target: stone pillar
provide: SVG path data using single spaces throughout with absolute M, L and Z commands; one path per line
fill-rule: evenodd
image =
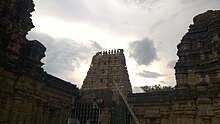
M 18 117 L 19 111 L 18 109 L 20 108 L 21 102 L 23 98 L 20 96 L 15 96 L 14 98 L 14 102 L 13 109 L 10 116 L 11 117 L 9 121 L 9 124 L 17 124 Z
M 145 121 L 146 124 L 150 124 L 150 119 L 148 118 L 146 118 Z
M 178 115 L 176 119 L 176 124 L 181 124 L 181 119 L 179 115 Z
M 207 116 L 208 117 L 203 117 L 202 119 L 204 123 L 205 124 L 212 124 L 212 118 Z
M 26 115 L 25 119 L 26 117 L 25 124 L 31 124 L 31 118 L 32 114 L 31 116 L 32 108 L 32 107 L 35 101 L 32 99 L 31 98 L 28 102 L 28 105 L 25 107 L 27 107 L 26 112 L 27 112 Z
M 205 94 L 203 95 L 202 93 L 202 97 L 199 97 L 197 101 L 198 115 L 202 120 L 203 120 L 204 124 L 211 124 L 212 120 L 212 116 L 213 117 L 215 116 L 214 111 L 213 112 L 214 107 L 212 103 L 212 99 L 210 98 L 205 97 L 204 98 Z
M 2 106 L 0 108 L 0 119 L 3 123 L 5 121 L 6 122 L 9 116 L 11 108 L 12 108 L 12 102 L 13 102 L 11 98 L 7 97 L 9 98 L 5 98 L 1 99 L 0 97 L 0 104 L 2 104 Z
M 66 123 L 67 122 L 69 117 L 70 117 L 69 113 L 71 112 L 71 108 L 69 106 L 64 108 L 63 108 L 61 112 L 61 117 L 62 123 Z
M 220 81 L 220 70 L 216 71 L 217 75 L 217 80 Z
M 161 118 L 156 118 L 156 124 L 161 124 Z
M 37 105 L 35 99 L 34 102 L 32 105 L 32 107 L 30 115 L 30 119 L 31 123 L 34 123 L 36 121 L 37 109 Z
M 41 103 L 39 104 L 38 105 L 38 111 L 37 109 L 38 114 L 38 116 L 37 114 L 39 124 L 42 124 L 43 122 L 43 117 L 44 105 L 45 104 Z
M 169 124 L 168 120 L 169 114 L 169 110 L 167 109 L 162 110 L 160 112 L 161 120 L 161 124 Z
M 45 108 L 44 111 L 43 124 L 49 124 L 49 120 L 50 112 L 48 108 Z
M 188 115 L 188 124 L 194 124 L 194 120 L 195 116 L 193 115 Z
M 59 119 L 59 110 L 58 109 L 54 109 L 53 112 L 50 113 L 51 121 L 50 119 L 50 124 L 58 124 L 59 122 L 58 123 Z
M 181 118 L 183 114 L 184 113 L 180 110 L 176 110 L 174 113 L 176 116 L 176 124 L 181 124 L 181 120 L 182 122 Z
M 162 116 L 161 124 L 168 124 L 168 116 L 164 115 L 165 116 Z

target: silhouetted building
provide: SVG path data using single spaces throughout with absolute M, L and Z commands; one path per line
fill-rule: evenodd
M 45 55 L 46 48 L 40 42 L 35 40 L 31 41 L 28 41 L 25 36 L 30 29 L 34 27 L 31 20 L 30 16 L 30 12 L 34 11 L 34 5 L 32 0 L 1 0 L 0 3 L 0 124 L 67 124 L 68 119 L 72 104 L 74 103 L 74 99 L 79 95 L 79 91 L 76 86 L 68 82 L 62 80 L 46 73 L 42 67 L 43 63 L 40 61 Z
M 128 96 L 128 100 L 141 124 L 218 124 L 220 120 L 220 95 L 219 97 L 220 89 L 220 48 L 220 11 L 218 10 L 216 11 L 208 11 L 202 14 L 197 15 L 193 20 L 194 24 L 190 25 L 189 30 L 186 34 L 182 39 L 180 44 L 177 46 L 179 59 L 175 67 L 177 84 L 175 89 L 171 91 L 163 91 L 151 93 L 146 93 L 132 94 Z
M 125 58 L 122 49 L 113 50 L 98 52 L 93 56 L 90 68 L 84 81 L 80 93 L 77 86 L 46 73 L 42 67 L 41 59 L 46 55 L 44 53 L 46 49 L 43 44 L 36 40 L 28 41 L 25 36 L 30 29 L 34 27 L 31 20 L 30 12 L 34 11 L 34 5 L 32 0 L 1 0 L 0 3 L 0 124 L 63 124 L 67 123 L 72 124 L 135 124 L 136 122 L 142 124 L 219 124 L 220 120 L 220 23 L 220 11 L 208 11 L 202 14 L 196 16 L 193 20 L 194 24 L 190 25 L 189 30 L 184 36 L 178 46 L 178 54 L 179 59 L 175 67 L 177 84 L 174 90 L 166 91 L 161 91 L 149 93 L 140 93 L 132 94 L 131 86 L 127 70 Z
M 122 54 L 118 56 L 123 56 L 121 50 L 114 50 L 119 52 L 106 51 L 97 53 L 93 58 L 92 63 L 82 87 L 82 94 L 75 104 L 92 101 L 99 107 L 99 113 L 106 113 L 104 114 L 99 114 L 99 123 L 105 123 L 103 124 L 114 123 L 119 124 L 123 123 L 130 124 L 128 123 L 136 124 L 135 120 L 128 111 L 128 108 L 123 100 L 119 91 L 123 91 L 128 103 L 137 119 L 137 123 L 144 124 L 218 124 L 220 120 L 220 100 L 219 96 L 220 90 L 220 56 L 219 52 L 220 40 L 220 11 L 208 11 L 193 18 L 194 24 L 190 25 L 189 31 L 183 38 L 178 46 L 178 53 L 179 59 L 175 67 L 177 84 L 174 90 L 166 91 L 160 91 L 149 93 L 140 93 L 132 94 L 130 88 L 130 84 L 126 68 L 124 57 L 117 57 L 116 62 L 114 59 L 117 54 Z M 114 113 L 123 113 L 118 115 L 111 114 L 112 108 L 118 111 Z M 114 122 L 114 117 L 119 117 L 117 122 Z M 117 105 L 119 105 L 121 109 L 117 108 Z M 125 110 L 127 111 L 125 115 Z
M 177 85 L 188 85 L 192 88 L 193 88 L 202 83 L 206 83 L 208 85 L 218 84 L 220 81 L 220 68 L 219 66 L 220 62 L 219 58 L 220 56 L 219 52 L 220 52 L 220 17 L 219 11 L 208 11 L 204 13 L 196 16 L 193 19 L 194 24 L 190 25 L 189 30 L 183 37 L 180 44 L 178 44 L 177 49 L 178 47 L 178 52 L 177 54 L 179 58 L 179 59 L 175 66 L 176 74 Z

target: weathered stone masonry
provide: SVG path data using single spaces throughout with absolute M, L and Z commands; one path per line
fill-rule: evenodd
M 132 92 L 131 86 L 128 73 L 127 70 L 126 63 L 123 51 L 123 49 L 116 49 L 118 50 L 114 50 L 104 51 L 96 53 L 97 54 L 93 56 L 90 68 L 84 81 L 82 86 L 82 90 L 101 89 L 108 89 L 112 90 L 117 91 L 117 89 L 113 81 L 117 82 L 118 87 L 120 87 L 120 88 L 124 94 L 127 94 Z
M 1 0 L 0 3 L 0 124 L 62 124 L 67 123 L 71 106 L 74 102 L 75 97 L 79 94 L 78 88 L 74 85 L 46 73 L 43 68 L 41 68 L 43 64 L 41 60 L 45 55 L 44 53 L 46 49 L 41 43 L 35 40 L 33 41 L 28 41 L 25 36 L 30 29 L 34 27 L 32 23 L 31 18 L 30 12 L 34 11 L 34 5 L 32 0 Z
M 136 116 L 141 124 L 219 124 L 220 118 L 220 77 L 219 79 L 220 61 L 220 11 L 208 11 L 197 16 L 193 20 L 194 24 L 190 25 L 189 31 L 183 37 L 180 44 L 177 46 L 179 59 L 175 66 L 177 83 L 175 89 L 168 91 L 164 91 L 149 93 L 140 93 L 132 94 L 129 89 L 131 88 L 125 67 L 126 67 L 124 58 L 122 53 L 121 50 L 100 52 L 94 56 L 89 70 L 82 87 L 82 94 L 81 98 L 77 100 L 76 104 L 85 104 L 89 102 L 93 102 L 98 103 L 99 109 L 103 113 L 97 115 L 101 123 L 116 123 L 110 118 L 114 116 L 107 112 L 114 110 L 111 108 L 116 108 L 117 104 L 123 108 L 123 104 L 120 104 L 120 95 L 111 95 L 113 94 L 117 94 L 117 89 L 112 81 L 115 80 L 117 84 L 127 97 L 127 99 Z M 117 123 L 130 123 L 135 124 L 134 120 L 131 118 L 133 120 L 121 121 L 126 117 L 121 117 Z M 83 117 L 76 117 L 80 120 Z M 115 56 L 119 57 L 114 58 Z
M 175 68 L 176 70 L 176 75 L 177 85 L 182 85 L 187 84 L 191 86 L 192 88 L 196 86 L 196 85 L 200 83 L 204 83 L 204 82 L 210 85 L 214 84 L 218 84 L 220 81 L 220 66 L 219 68 L 220 62 L 220 27 L 220 16 L 219 11 L 207 11 L 207 12 L 196 16 L 193 20 L 194 24 L 190 25 L 189 31 L 185 34 L 181 41 L 181 43 L 177 45 L 179 59 L 177 63 Z
M 25 37 L 28 31 L 34 27 L 31 21 L 31 17 L 30 12 L 34 11 L 34 5 L 32 0 L 0 0 L 0 124 L 66 124 L 71 110 L 71 117 L 76 119 L 77 123 L 93 122 L 93 124 L 100 123 L 122 124 L 135 123 L 130 116 L 113 81 L 117 84 L 120 89 L 127 99 L 134 112 L 141 124 L 219 124 L 220 118 L 220 37 L 220 11 L 208 11 L 195 17 L 193 20 L 194 24 L 190 25 L 189 31 L 184 36 L 178 46 L 178 54 L 179 59 L 175 67 L 177 84 L 175 89 L 171 91 L 165 91 L 150 93 L 144 93 L 132 94 L 131 87 L 122 49 L 100 52 L 94 56 L 89 70 L 87 76 L 84 80 L 80 97 L 77 86 L 46 73 L 42 67 L 41 59 L 46 55 L 44 53 L 46 49 L 41 43 L 35 40 L 29 42 Z
M 132 92 L 131 86 L 125 60 L 124 53 L 123 49 L 119 49 L 115 50 L 102 51 L 95 54 L 92 59 L 91 65 L 87 73 L 87 75 L 83 83 L 81 91 L 81 95 L 76 101 L 73 108 L 72 114 L 72 118 L 79 124 L 83 124 L 90 121 L 90 124 L 95 124 L 99 123 L 104 124 L 128 124 L 130 121 L 130 115 L 118 91 L 119 88 L 124 95 L 131 94 Z
M 184 36 L 179 45 L 177 46 L 179 59 L 175 67 L 177 84 L 175 90 L 167 92 L 146 93 L 138 94 L 132 94 L 128 96 L 128 100 L 138 118 L 142 124 L 219 124 L 220 120 L 220 72 L 219 74 L 220 66 L 220 25 L 220 11 L 219 10 L 215 11 L 208 11 L 202 14 L 196 16 L 193 20 L 194 24 L 190 25 L 189 31 Z

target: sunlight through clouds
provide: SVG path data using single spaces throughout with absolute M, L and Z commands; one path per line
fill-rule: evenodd
M 202 13 L 210 9 L 219 9 L 220 1 L 218 0 L 200 0 L 190 1 L 190 5 L 188 0 L 96 0 L 92 1 L 84 0 L 52 0 L 48 1 L 40 0 L 35 0 L 35 12 L 32 13 L 33 17 L 32 17 L 35 28 L 30 31 L 28 37 L 30 39 L 34 39 L 38 38 L 47 48 L 47 57 L 43 59 L 45 63 L 44 69 L 48 72 L 78 85 L 81 86 L 89 67 L 93 55 L 97 52 L 101 50 L 117 49 L 120 48 L 124 49 L 129 76 L 133 87 L 137 86 L 161 84 L 162 85 L 175 85 L 174 69 L 172 67 L 177 59 L 176 52 L 176 46 L 188 29 L 193 17 L 199 13 Z

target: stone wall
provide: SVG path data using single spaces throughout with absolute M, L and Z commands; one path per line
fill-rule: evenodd
M 194 24 L 190 25 L 189 30 L 184 36 L 181 41 L 177 46 L 178 50 L 177 54 L 179 58 L 178 62 L 177 62 L 175 67 L 176 73 L 176 77 L 177 85 L 189 84 L 192 88 L 193 87 L 200 83 L 204 83 L 204 82 L 209 84 L 214 83 L 219 83 L 220 81 L 220 66 L 219 68 L 220 60 L 220 48 L 219 50 L 220 44 L 220 12 L 219 10 L 217 11 L 208 11 L 202 14 L 197 15 L 193 20 Z
M 20 70 L 16 68 L 11 67 L 12 71 L 5 68 L 1 66 L 0 69 L 0 124 L 62 124 L 67 123 L 67 118 L 68 120 L 70 110 L 75 98 L 78 94 L 78 90 L 77 90 L 76 86 L 45 73 L 37 74 L 33 72 L 24 72 L 24 70 Z M 11 65 L 7 65 L 8 67 Z
M 179 59 L 175 67 L 177 84 L 174 90 L 170 91 L 164 91 L 149 93 L 136 94 L 132 94 L 128 96 L 128 101 L 141 124 L 219 124 L 220 120 L 220 72 L 219 74 L 220 66 L 220 48 L 220 10 L 216 11 L 208 11 L 195 17 L 193 20 L 194 24 L 190 25 L 189 32 L 186 33 L 178 46 L 178 53 Z M 135 124 L 134 120 L 132 123 Z
M 11 59 L 18 59 L 20 54 L 20 50 L 24 44 L 25 45 L 27 42 L 26 35 L 29 30 L 34 27 L 31 20 L 31 16 L 30 12 L 34 11 L 34 5 L 32 0 L 1 0 L 0 3 L 0 54 L 4 56 L 6 56 Z
M 0 124 L 66 124 L 71 110 L 71 106 L 74 102 L 75 97 L 78 96 L 79 92 L 78 88 L 74 85 L 68 82 L 62 80 L 51 75 L 46 73 L 42 67 L 43 63 L 42 64 L 41 60 L 45 55 L 46 48 L 38 41 L 28 41 L 25 36 L 30 29 L 34 27 L 31 20 L 31 16 L 30 12 L 34 11 L 34 5 L 32 0 L 1 0 L 0 3 Z
M 175 90 L 168 92 L 147 93 L 137 94 L 133 94 L 128 97 L 129 104 L 130 104 L 135 114 L 139 120 L 141 124 L 218 124 L 220 120 L 219 111 L 220 113 L 220 106 L 219 89 L 214 91 L 209 89 L 210 90 L 201 90 L 181 89 L 175 89 Z M 135 124 L 134 121 L 133 124 Z

